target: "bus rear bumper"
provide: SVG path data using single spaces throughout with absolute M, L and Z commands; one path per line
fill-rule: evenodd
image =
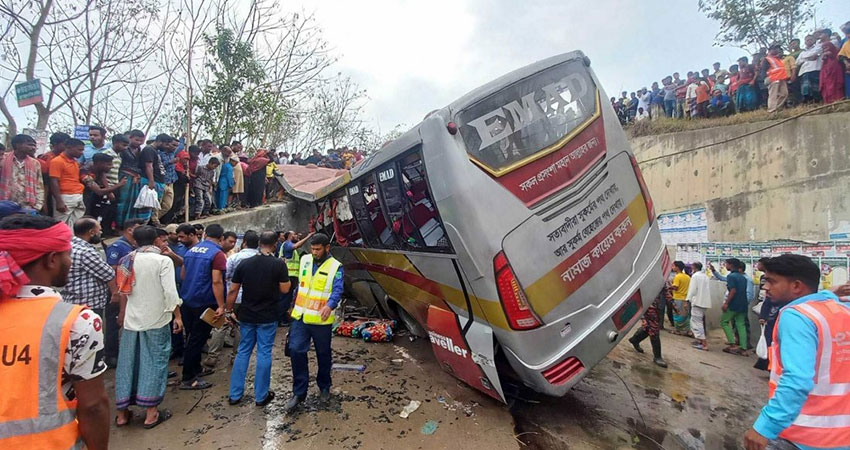
M 657 256 L 627 293 L 617 300 L 613 315 L 608 316 L 580 340 L 555 352 L 556 356 L 543 364 L 533 365 L 522 360 L 508 347 L 504 346 L 504 353 L 508 361 L 523 383 L 538 392 L 553 396 L 563 396 L 577 383 L 588 374 L 590 370 L 610 353 L 640 320 L 663 287 L 662 265 L 669 264 L 666 249 L 662 249 Z M 630 302 L 640 295 L 640 311 L 629 319 L 619 330 L 613 318 Z M 564 326 L 559 323 L 553 323 L 545 326 Z

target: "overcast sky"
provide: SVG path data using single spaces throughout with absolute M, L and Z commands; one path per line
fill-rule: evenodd
M 594 69 L 609 97 L 623 90 L 635 90 L 674 72 L 708 68 L 717 60 L 726 68 L 744 53 L 739 49 L 712 46 L 718 26 L 697 10 L 697 0 L 522 0 L 378 0 L 362 1 L 340 0 L 313 0 L 302 2 L 305 9 L 314 11 L 327 39 L 340 55 L 338 69 L 348 74 L 367 90 L 370 98 L 368 113 L 384 132 L 401 122 L 409 127 L 419 122 L 427 112 L 445 106 L 468 91 L 510 71 L 549 56 L 577 49 L 583 50 L 590 58 Z M 818 22 L 826 21 L 836 27 L 850 19 L 850 0 L 825 0 L 817 13 Z

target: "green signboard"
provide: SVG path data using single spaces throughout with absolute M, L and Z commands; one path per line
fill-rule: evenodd
M 19 107 L 36 104 L 43 101 L 41 84 L 39 79 L 35 79 L 15 85 L 16 95 Z

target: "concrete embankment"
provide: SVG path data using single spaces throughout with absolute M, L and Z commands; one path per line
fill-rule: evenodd
M 850 227 L 850 197 L 845 192 L 850 176 L 850 113 L 835 113 L 798 118 L 781 122 L 762 122 L 635 138 L 631 142 L 659 214 L 706 207 L 709 241 L 762 241 L 778 239 L 827 240 L 830 234 Z

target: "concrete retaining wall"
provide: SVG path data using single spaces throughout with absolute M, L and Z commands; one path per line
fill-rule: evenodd
M 275 203 L 248 210 L 241 211 L 218 216 L 213 216 L 190 223 L 199 223 L 205 226 L 216 223 L 222 225 L 226 231 L 233 231 L 240 234 L 248 230 L 263 231 L 269 230 L 274 231 L 282 231 L 289 230 L 306 231 L 310 216 L 316 213 L 309 203 L 293 201 L 280 203 Z
M 847 194 L 847 187 L 850 182 L 850 112 L 801 117 L 761 132 L 755 132 L 772 122 L 756 123 L 636 138 L 630 141 L 639 161 L 658 214 L 700 207 L 707 208 L 709 241 L 739 241 L 783 239 L 827 240 L 831 231 L 850 226 L 850 198 Z M 671 154 L 714 143 L 721 143 L 675 156 Z

